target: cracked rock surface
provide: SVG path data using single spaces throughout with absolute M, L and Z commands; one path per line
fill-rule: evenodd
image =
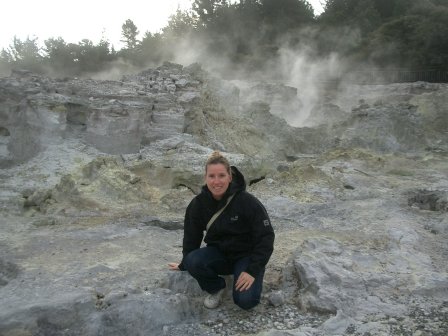
M 199 335 L 321 336 L 332 335 L 441 335 L 448 335 L 448 233 L 447 210 L 448 181 L 447 84 L 417 83 L 368 86 L 346 85 L 323 92 L 325 103 L 315 105 L 312 116 L 292 118 L 302 107 L 296 88 L 278 84 L 220 80 L 196 65 L 167 64 L 113 81 L 86 79 L 52 79 L 21 71 L 0 79 L 0 335 Z M 269 212 L 276 233 L 275 250 L 267 267 L 261 304 L 250 311 L 243 311 L 233 304 L 230 293 L 231 277 L 223 304 L 216 311 L 203 308 L 203 293 L 188 273 L 169 271 L 166 264 L 180 260 L 184 211 L 203 183 L 203 164 L 213 149 L 220 149 L 246 176 L 249 191 L 261 200 Z M 289 119 L 306 120 L 307 127 L 290 126 Z

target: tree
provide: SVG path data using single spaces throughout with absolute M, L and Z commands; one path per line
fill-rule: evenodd
M 110 45 L 108 41 L 102 40 L 97 44 L 99 45 L 94 45 L 92 41 L 88 39 L 83 39 L 78 45 L 74 44 L 68 44 L 69 49 L 73 50 L 74 61 L 77 63 L 79 71 L 82 73 L 92 73 L 104 70 L 108 63 L 113 59 L 114 55 L 111 54 L 110 49 Z
M 285 28 L 287 27 L 294 28 L 298 26 L 312 22 L 314 18 L 314 11 L 311 5 L 307 1 L 301 0 L 260 0 L 262 13 L 263 17 L 267 23 L 281 24 Z
M 195 0 L 192 5 L 192 9 L 194 13 L 198 16 L 198 22 L 199 26 L 206 27 L 212 22 L 214 21 L 217 9 L 224 6 L 228 6 L 227 0 Z
M 120 40 L 126 44 L 126 48 L 132 50 L 132 49 L 136 49 L 139 43 L 137 39 L 139 32 L 136 25 L 134 24 L 132 20 L 129 19 L 125 21 L 125 22 L 122 26 L 122 37 L 125 39 Z
M 288 39 L 297 33 L 299 29 L 314 22 L 314 11 L 311 5 L 306 0 L 260 0 L 260 8 L 262 20 L 262 28 L 264 32 L 264 44 L 279 44 L 279 39 Z
M 430 1 L 448 1 L 446 0 L 358 0 L 327 0 L 324 11 L 319 18 L 320 24 L 332 26 L 338 26 L 345 25 L 354 28 L 359 28 L 363 34 L 365 36 L 380 27 L 383 23 L 411 13 L 415 8 L 431 8 L 435 5 Z
M 77 56 L 77 49 L 74 44 L 69 45 L 60 37 L 56 38 L 51 38 L 44 41 L 45 47 L 46 57 L 46 61 L 49 66 L 55 71 L 59 74 L 70 75 L 77 74 L 78 70 L 78 65 L 75 59 Z
M 183 11 L 178 8 L 175 13 L 169 17 L 168 25 L 162 29 L 163 34 L 167 37 L 174 37 L 176 38 L 183 37 L 194 31 L 197 23 L 197 19 L 192 12 Z
M 38 72 L 42 72 L 42 59 L 41 50 L 38 44 L 38 38 L 36 37 L 33 38 L 27 37 L 25 41 L 23 41 L 16 37 L 14 37 L 13 42 L 6 51 L 3 49 L 1 57 L 2 57 L 2 60 L 10 62 L 13 68 L 23 68 L 29 70 Z
M 258 0 L 243 0 L 236 6 L 235 13 L 235 22 L 233 23 L 235 40 L 237 41 L 237 51 L 242 54 L 251 53 L 254 45 L 259 45 L 263 38 L 261 31 L 263 30 L 259 23 L 263 22 L 262 11 L 261 5 Z
M 12 67 L 12 60 L 9 53 L 5 49 L 2 49 L 1 53 L 0 51 L 0 76 L 3 75 L 7 75 L 10 71 Z
M 147 31 L 144 35 L 140 44 L 139 45 L 138 52 L 131 53 L 129 50 L 122 50 L 117 53 L 127 61 L 134 65 L 138 66 L 142 66 L 157 65 L 166 60 L 172 59 L 170 44 L 174 49 L 175 43 L 169 43 L 167 37 L 159 33 L 153 34 Z
M 369 40 L 360 57 L 365 58 L 369 57 L 372 61 L 381 66 L 386 66 L 390 65 L 420 69 L 435 68 L 448 70 L 448 42 L 446 38 L 448 35 L 448 8 L 440 6 L 431 8 L 423 9 L 419 12 L 415 12 L 411 15 L 405 15 L 390 21 L 383 25 L 372 34 L 372 38 Z
M 354 18 L 352 21 L 355 26 L 360 29 L 361 33 L 365 36 L 376 29 L 382 25 L 383 19 L 377 8 L 374 0 L 360 0 L 356 4 L 353 9 L 353 14 Z M 378 4 L 377 0 L 376 4 Z
M 10 64 L 14 61 L 13 60 L 11 53 L 7 50 L 3 48 L 0 54 L 0 60 L 5 64 Z

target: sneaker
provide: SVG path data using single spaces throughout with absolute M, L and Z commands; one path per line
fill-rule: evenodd
M 218 307 L 220 304 L 222 300 L 222 297 L 225 291 L 225 288 L 223 288 L 216 293 L 207 295 L 204 301 L 204 306 L 210 309 L 214 309 Z

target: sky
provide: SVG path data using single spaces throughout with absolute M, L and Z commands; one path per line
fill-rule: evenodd
M 54 0 L 9 0 L 2 3 L 2 10 L 0 14 L 0 50 L 10 46 L 15 36 L 23 41 L 28 37 L 32 38 L 37 37 L 40 45 L 47 39 L 61 37 L 68 43 L 77 43 L 86 38 L 97 44 L 103 36 L 118 50 L 122 48 L 121 26 L 127 19 L 131 19 L 137 27 L 141 35 L 147 31 L 154 33 L 159 32 L 167 23 L 170 15 L 174 14 L 178 7 L 182 10 L 190 9 L 193 0 L 128 0 L 124 1 L 98 0 L 78 0 L 74 1 Z M 318 15 L 322 10 L 321 0 L 309 0 Z

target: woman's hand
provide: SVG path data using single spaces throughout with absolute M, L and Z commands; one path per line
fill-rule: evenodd
M 252 285 L 255 280 L 256 279 L 249 274 L 245 272 L 242 272 L 238 278 L 238 279 L 235 285 L 235 289 L 241 292 L 249 289 Z
M 169 263 L 168 265 L 170 270 L 175 270 L 179 271 L 180 270 L 179 268 L 179 264 L 177 263 Z

